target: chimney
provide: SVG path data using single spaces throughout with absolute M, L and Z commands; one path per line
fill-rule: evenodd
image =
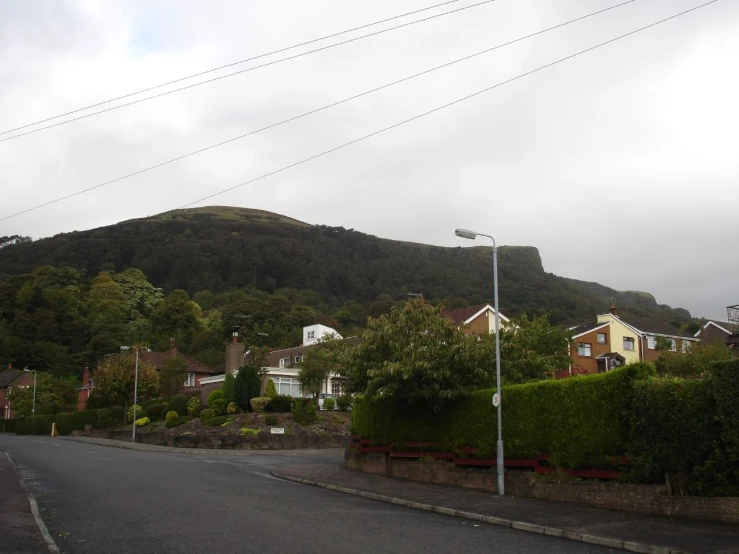
M 237 343 L 238 341 L 238 332 L 233 332 L 232 335 L 232 343 Z
M 225 373 L 232 373 L 238 370 L 243 364 L 245 353 L 245 344 L 238 342 L 238 333 L 234 332 L 232 335 L 232 341 L 226 344 L 226 354 Z
M 618 315 L 617 308 L 615 304 L 616 303 L 612 303 L 609 309 L 609 313 L 615 316 L 616 315 Z
M 84 369 L 82 387 L 84 387 L 88 386 L 90 379 L 89 369 L 90 368 L 86 367 Z
M 170 339 L 170 344 L 168 352 L 170 352 L 173 356 L 176 355 L 177 351 L 177 349 L 175 344 L 175 340 L 172 336 Z

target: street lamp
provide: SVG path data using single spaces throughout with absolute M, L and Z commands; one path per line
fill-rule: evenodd
M 25 369 L 22 371 L 27 372 L 33 372 L 34 376 L 33 391 L 32 412 L 32 417 L 35 416 L 35 408 L 36 388 L 37 374 L 37 370 Z
M 495 240 L 492 236 L 465 229 L 456 229 L 455 234 L 462 238 L 473 240 L 478 236 L 490 238 L 493 243 L 493 274 L 494 296 L 495 324 L 496 368 L 496 391 L 498 396 L 497 411 L 498 438 L 497 443 L 497 488 L 499 496 L 504 496 L 504 447 L 502 433 L 502 397 L 501 380 L 500 357 L 500 340 L 499 335 L 500 321 L 498 299 L 497 256 L 497 246 Z
M 120 349 L 122 351 L 127 351 L 135 348 L 136 353 L 135 364 L 135 379 L 134 398 L 133 407 L 134 415 L 132 429 L 132 442 L 135 442 L 136 434 L 136 415 L 137 395 L 138 373 L 139 350 L 138 346 L 131 347 L 127 346 L 121 346 Z

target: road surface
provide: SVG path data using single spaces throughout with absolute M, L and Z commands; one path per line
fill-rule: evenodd
M 23 479 L 37 499 L 44 522 L 62 552 L 72 554 L 129 553 L 133 554 L 245 552 L 262 554 L 399 553 L 507 553 L 534 552 L 563 553 L 608 552 L 608 549 L 386 504 L 326 490 L 279 480 L 269 475 L 269 470 L 282 465 L 340 459 L 341 453 L 301 456 L 269 453 L 234 456 L 217 456 L 147 452 L 107 447 L 48 437 L 0 435 L 0 450 L 10 454 Z M 16 547 L 0 542 L 0 552 L 17 552 Z M 8 515 L 0 512 L 0 521 Z

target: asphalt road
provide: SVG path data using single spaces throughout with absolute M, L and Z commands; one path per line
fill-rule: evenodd
M 421 553 L 536 552 L 559 553 L 609 552 L 607 549 L 396 506 L 280 480 L 269 475 L 269 469 L 285 464 L 308 463 L 338 458 L 340 454 L 313 456 L 288 456 L 280 454 L 256 454 L 241 456 L 215 456 L 146 452 L 106 447 L 47 437 L 21 437 L 0 434 L 0 450 L 8 452 L 37 499 L 45 523 L 63 553 L 129 553 L 133 554 L 243 552 L 264 554 L 395 553 L 404 554 Z M 3 544 L 0 537 L 0 553 L 16 552 Z

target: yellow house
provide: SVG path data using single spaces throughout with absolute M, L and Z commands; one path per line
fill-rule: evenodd
M 604 314 L 597 316 L 597 321 L 599 324 L 608 323 L 611 343 L 610 351 L 616 353 L 624 357 L 626 364 L 638 362 L 643 358 L 643 349 L 642 336 L 637 330 L 620 319 L 615 313 L 615 306 L 610 313 Z

